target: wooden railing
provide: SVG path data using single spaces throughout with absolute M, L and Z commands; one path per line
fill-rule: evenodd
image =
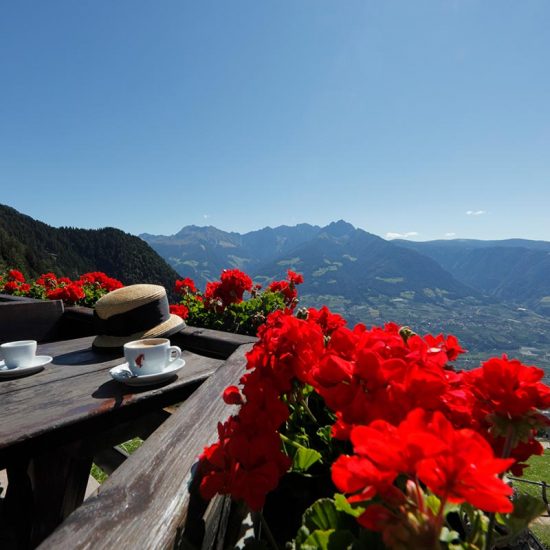
M 59 334 L 60 323 L 64 312 L 63 304 L 60 300 L 48 301 L 31 299 L 0 294 L 0 325 L 2 329 L 0 333 L 0 343 L 18 339 L 33 339 L 41 342 L 54 340 Z

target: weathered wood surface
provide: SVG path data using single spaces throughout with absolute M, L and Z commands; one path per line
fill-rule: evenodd
M 3 302 L 16 302 L 23 303 L 32 302 L 36 303 L 39 302 L 43 302 L 43 300 L 39 299 L 31 298 L 23 296 L 16 296 L 9 294 L 0 294 L 0 303 Z
M 91 498 L 69 516 L 57 530 L 40 545 L 41 549 L 82 549 L 145 548 L 149 549 L 172 548 L 180 542 L 183 536 L 193 537 L 200 525 L 200 519 L 190 512 L 190 504 L 198 499 L 190 489 L 197 481 L 197 459 L 204 447 L 217 439 L 217 423 L 223 420 L 235 410 L 225 405 L 220 397 L 225 387 L 238 381 L 245 368 L 245 354 L 253 345 L 247 344 L 238 348 L 218 371 L 206 381 L 200 387 L 101 487 L 97 496 Z
M 186 398 L 188 394 L 187 386 L 205 379 L 222 364 L 222 360 L 201 356 L 185 351 L 181 354 L 186 362 L 184 369 L 165 383 L 156 386 L 128 387 L 111 379 L 108 369 L 125 361 L 121 356 L 99 354 L 90 347 L 92 338 L 87 338 L 47 344 L 39 346 L 38 354 L 54 356 L 54 360 L 41 372 L 27 377 L 14 380 L 0 380 L 0 417 L 4 420 L 0 424 L 0 467 L 14 457 L 48 447 L 53 440 L 56 444 L 69 441 L 73 438 L 82 438 L 106 429 L 114 423 L 121 422 Z
M 210 356 L 226 358 L 236 350 L 239 346 L 255 342 L 257 338 L 253 336 L 243 335 L 188 326 L 170 337 L 171 341 L 176 344 L 195 353 L 202 354 Z
M 23 299 L 19 300 L 0 301 L 0 343 L 16 340 L 32 339 L 39 341 L 47 341 L 57 337 L 60 321 L 64 311 L 63 304 L 60 300 L 48 301 Z

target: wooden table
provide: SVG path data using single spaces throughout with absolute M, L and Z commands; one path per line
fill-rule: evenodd
M 23 378 L 0 381 L 0 469 L 7 468 L 9 483 L 3 507 L 4 528 L 12 534 L 12 546 L 16 548 L 34 547 L 82 502 L 91 464 L 95 454 L 105 448 L 137 436 L 147 437 L 167 418 L 164 407 L 182 401 L 222 364 L 224 360 L 184 351 L 182 356 L 187 363 L 175 378 L 160 385 L 148 387 L 128 387 L 111 379 L 109 369 L 124 362 L 122 356 L 101 354 L 91 349 L 93 336 L 39 345 L 37 354 L 53 356 L 53 360 L 43 371 Z

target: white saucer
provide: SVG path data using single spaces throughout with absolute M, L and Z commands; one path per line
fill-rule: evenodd
M 146 375 L 134 375 L 129 368 L 128 363 L 121 364 L 113 368 L 109 371 L 113 379 L 124 384 L 132 386 L 143 386 L 156 384 L 167 380 L 174 376 L 177 372 L 183 368 L 185 364 L 184 360 L 180 358 L 169 364 L 162 372 Z
M 31 364 L 29 365 L 8 369 L 4 361 L 0 361 L 0 379 L 6 379 L 29 375 L 40 371 L 54 359 L 49 356 L 35 356 Z

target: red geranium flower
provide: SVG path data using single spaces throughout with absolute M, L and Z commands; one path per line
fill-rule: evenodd
M 187 319 L 189 312 L 188 308 L 184 305 L 177 305 L 171 304 L 169 307 L 170 313 L 173 314 L 180 316 L 183 320 Z
M 59 287 L 46 293 L 47 298 L 51 300 L 55 300 L 59 299 L 69 304 L 74 304 L 84 298 L 85 294 L 82 288 L 78 284 L 72 283 L 65 286 Z
M 50 272 L 41 275 L 36 281 L 36 284 L 42 286 L 48 290 L 54 289 L 57 285 L 57 277 L 54 273 Z
M 110 292 L 116 289 L 121 288 L 124 286 L 119 280 L 109 277 L 105 273 L 101 272 L 92 272 L 81 275 L 78 281 L 75 282 L 78 284 L 85 284 L 96 285 L 108 292 Z
M 302 274 L 299 274 L 294 272 L 288 269 L 287 274 L 287 278 L 290 283 L 294 285 L 301 284 L 305 281 Z
M 194 282 L 191 278 L 185 278 L 180 280 L 176 280 L 175 285 L 175 289 L 176 293 L 182 294 L 193 293 L 193 294 L 197 293 L 197 289 Z
M 7 294 L 12 294 L 19 289 L 19 283 L 15 281 L 8 281 L 4 286 L 3 292 Z
M 509 360 L 505 354 L 500 358 L 492 358 L 487 361 L 479 368 L 465 373 L 465 379 L 474 395 L 478 400 L 479 413 L 483 416 L 494 413 L 507 418 L 518 419 L 537 409 L 546 409 L 550 407 L 550 388 L 541 382 L 544 375 L 544 370 L 531 366 L 526 366 L 516 359 Z
M 319 311 L 313 308 L 308 308 L 308 320 L 315 322 L 320 325 L 325 335 L 329 336 L 337 329 L 346 325 L 345 319 L 338 314 L 334 314 L 329 310 L 327 306 L 323 306 Z
M 429 425 L 429 429 L 446 444 L 444 451 L 425 458 L 420 461 L 417 468 L 418 477 L 435 493 L 451 502 L 460 503 L 465 501 L 485 511 L 507 513 L 513 511 L 513 505 L 508 498 L 514 490 L 497 477 L 514 463 L 514 459 L 503 459 L 495 458 L 491 446 L 480 434 L 468 429 L 456 430 L 442 414 L 435 413 L 433 419 Z
M 21 282 L 25 282 L 25 278 L 21 272 L 17 270 L 13 269 L 8 271 L 8 280 L 13 281 Z
M 285 303 L 288 307 L 292 309 L 296 306 L 297 300 L 297 290 L 286 281 L 273 281 L 267 287 L 269 291 L 273 292 L 277 292 L 283 295 Z
M 333 467 L 333 480 L 339 489 L 352 494 L 349 500 L 366 500 L 383 490 L 400 474 L 405 474 L 414 479 L 418 477 L 431 490 L 445 501 L 460 503 L 466 501 L 485 511 L 506 513 L 514 510 L 509 498 L 513 490 L 497 476 L 511 466 L 515 460 L 495 458 L 491 447 L 481 435 L 469 429 L 456 430 L 441 413 L 436 412 L 432 415 L 421 409 L 416 409 L 409 414 L 405 420 L 395 427 L 384 421 L 377 421 L 368 426 L 358 426 L 351 431 L 351 438 L 356 456 L 340 456 Z
M 240 303 L 243 299 L 244 292 L 252 290 L 253 283 L 251 278 L 243 272 L 237 269 L 225 270 L 221 273 L 220 282 L 208 282 L 205 291 L 205 296 L 212 304 L 214 308 L 219 308 L 223 309 L 233 303 Z
M 224 390 L 223 395 L 223 399 L 225 403 L 233 405 L 240 405 L 244 403 L 242 394 L 237 386 L 229 386 Z

